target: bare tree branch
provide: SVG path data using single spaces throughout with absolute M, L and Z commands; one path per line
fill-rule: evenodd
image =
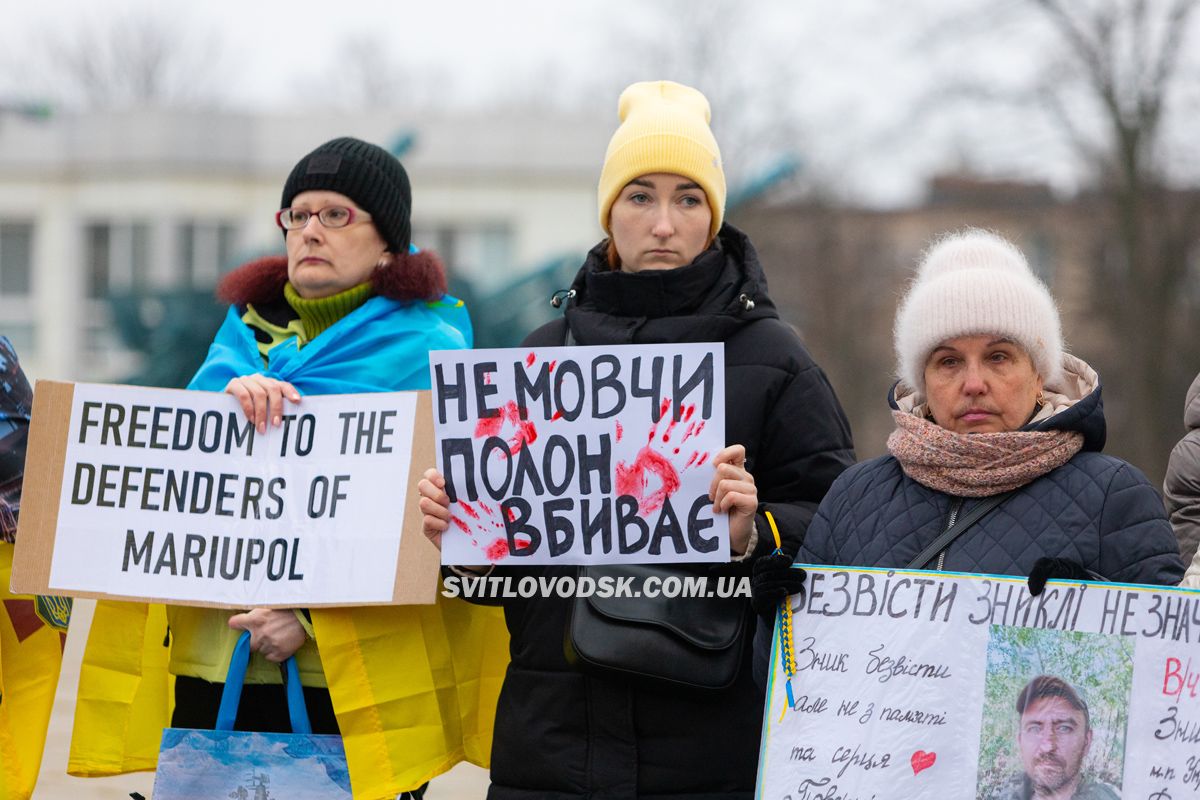
M 220 105 L 225 65 L 218 41 L 212 32 L 180 18 L 173 10 L 169 17 L 164 14 L 112 15 L 99 19 L 77 18 L 73 27 L 59 27 L 30 37 L 28 50 L 7 52 L 8 61 L 23 65 L 22 73 L 36 76 L 31 84 L 21 88 L 48 96 L 62 105 L 89 108 L 153 107 L 210 107 Z

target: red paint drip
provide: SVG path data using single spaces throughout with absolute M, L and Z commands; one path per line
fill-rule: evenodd
M 515 534 L 514 541 L 517 550 L 521 550 L 530 546 L 531 540 L 528 536 L 524 535 L 516 536 Z
M 694 434 L 695 428 L 695 423 L 689 423 L 682 438 L 681 437 L 681 442 L 684 442 Z
M 707 460 L 710 455 L 706 452 L 701 455 L 697 465 L 703 465 Z
M 555 368 L 557 363 L 556 360 L 552 360 L 549 364 L 548 369 L 548 371 L 552 372 Z
M 506 509 L 506 514 L 508 521 L 512 522 L 516 522 L 516 515 L 514 509 L 510 507 L 510 508 Z
M 684 412 L 683 419 L 685 421 L 690 421 L 693 414 L 695 410 L 695 404 L 686 407 Z
M 695 435 L 699 435 L 704 428 L 706 423 L 702 420 L 698 425 L 695 430 Z
M 465 513 L 471 518 L 478 521 L 480 518 L 478 514 L 469 504 L 464 501 L 459 501 L 459 504 L 464 513 Z
M 676 447 L 674 450 L 674 454 L 678 455 L 680 452 L 680 448 Z
M 551 421 L 555 421 L 562 418 L 563 414 L 561 409 L 555 411 L 551 418 Z
M 618 420 L 616 423 L 616 438 L 617 442 L 621 442 L 623 435 L 623 427 Z
M 484 502 L 479 501 L 479 505 L 482 510 L 489 516 L 494 516 L 494 510 Z
M 694 451 L 685 466 L 685 469 L 694 465 L 699 455 L 699 452 Z
M 660 509 L 668 498 L 678 490 L 680 485 L 679 477 L 673 465 L 664 456 L 648 447 L 644 447 L 638 454 L 632 466 L 619 461 L 616 471 L 617 494 L 633 496 L 639 501 L 639 514 L 644 515 Z M 655 475 L 661 483 L 657 489 L 648 493 L 648 479 Z
M 662 437 L 662 442 L 670 442 L 671 433 L 676 424 L 673 420 L 668 425 Z
M 530 352 L 526 357 L 525 362 L 527 367 L 531 367 L 536 361 L 536 357 L 534 352 Z
M 671 398 L 663 398 L 660 408 L 660 418 L 666 415 L 668 410 L 671 406 Z
M 457 526 L 462 532 L 469 534 L 470 529 L 467 523 L 457 517 L 452 517 L 451 522 Z
M 488 372 L 484 374 L 484 381 L 485 385 L 490 385 L 492 382 L 492 372 Z
M 509 554 L 509 550 L 506 539 L 502 538 L 498 538 L 489 545 L 485 551 L 485 557 L 492 562 L 496 562 L 507 558 Z

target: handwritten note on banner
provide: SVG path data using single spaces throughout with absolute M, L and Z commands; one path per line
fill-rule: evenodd
M 285 409 L 283 424 L 259 435 L 234 399 L 225 394 L 77 384 L 73 388 L 60 491 L 53 499 L 57 513 L 48 585 L 66 590 L 232 606 L 345 604 L 393 601 L 417 406 L 417 393 L 306 397 Z
M 452 502 L 453 524 L 443 540 L 442 561 L 448 564 L 525 563 L 625 563 L 727 561 L 729 557 L 727 518 L 713 513 L 708 491 L 713 474 L 711 459 L 724 445 L 724 389 L 723 348 L 720 344 L 510 349 L 435 352 L 430 355 L 438 462 Z
M 812 568 L 804 601 L 794 598 L 794 676 L 788 681 L 777 634 L 772 658 L 757 795 L 762 800 L 885 800 L 889 798 L 969 798 L 1015 800 L 1037 796 L 1166 800 L 1200 797 L 1200 591 L 1097 583 L 1053 583 L 1040 597 L 1032 598 L 1020 578 L 874 570 Z

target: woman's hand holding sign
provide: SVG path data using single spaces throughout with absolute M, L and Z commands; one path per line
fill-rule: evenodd
M 420 495 L 419 507 L 423 515 L 423 533 L 440 551 L 442 534 L 448 529 L 451 520 L 450 501 L 445 491 L 445 479 L 438 470 L 431 468 L 426 470 L 418 484 L 418 491 Z
M 260 434 L 265 433 L 269 417 L 271 425 L 278 427 L 282 423 L 284 397 L 296 404 L 300 402 L 300 394 L 290 383 L 258 374 L 250 374 L 230 380 L 223 391 L 232 395 L 239 401 L 248 419 L 253 423 Z
M 709 494 L 713 500 L 715 513 L 729 514 L 730 544 L 733 555 L 740 556 L 745 554 L 753 532 L 758 505 L 757 490 L 753 476 L 746 467 L 746 453 L 744 445 L 736 444 L 725 448 L 718 452 L 713 461 L 715 471 Z

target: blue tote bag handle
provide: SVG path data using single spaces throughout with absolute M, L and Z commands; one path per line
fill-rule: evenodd
M 218 711 L 215 731 L 233 731 L 250 655 L 250 632 L 243 631 L 234 648 Z M 312 734 L 295 657 L 289 657 L 281 667 L 283 674 L 292 732 L 298 734 Z

